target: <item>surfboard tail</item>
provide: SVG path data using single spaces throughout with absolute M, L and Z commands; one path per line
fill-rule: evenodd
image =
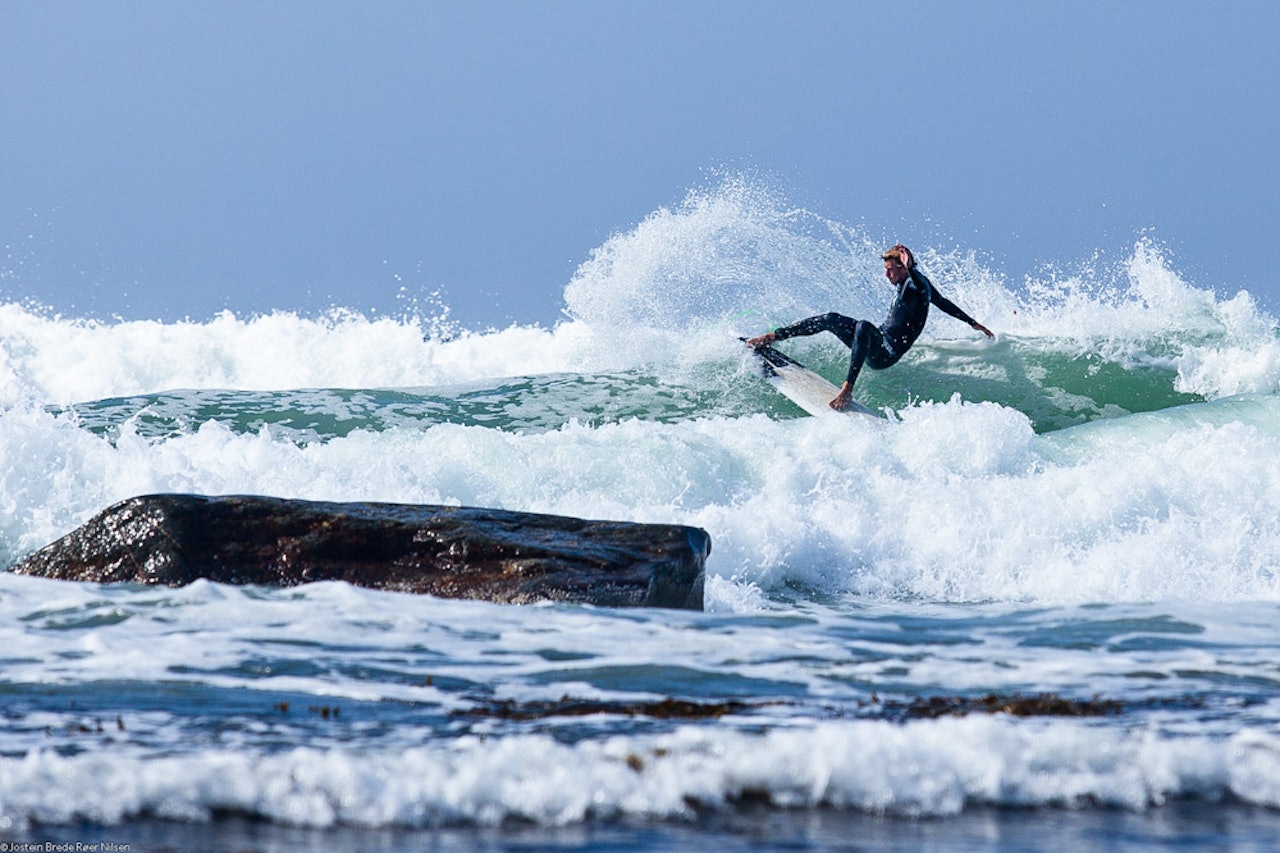
M 815 416 L 823 416 L 835 414 L 858 414 L 881 420 L 879 416 L 862 404 L 852 401 L 847 409 L 836 411 L 828 404 L 840 392 L 837 387 L 820 375 L 768 344 L 751 347 L 758 358 L 764 376 L 777 391 L 808 413 Z

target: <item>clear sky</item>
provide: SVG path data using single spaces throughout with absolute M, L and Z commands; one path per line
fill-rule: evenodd
M 1073 2 L 710 2 L 653 0 L 597 2 L 237 2 L 4 0 L 0 19 L 0 301 L 32 298 L 70 315 L 201 319 L 226 307 L 243 314 L 281 309 L 313 314 L 332 305 L 386 313 L 437 289 L 467 327 L 557 320 L 564 284 L 592 249 L 725 167 L 764 173 L 799 206 L 916 246 L 942 240 L 973 250 L 1016 283 L 1044 263 L 1073 264 L 1101 252 L 1122 255 L 1144 232 L 1170 247 L 1174 266 L 1196 285 L 1231 292 L 1244 286 L 1270 307 L 1280 306 L 1280 168 L 1280 4 L 1272 0 Z

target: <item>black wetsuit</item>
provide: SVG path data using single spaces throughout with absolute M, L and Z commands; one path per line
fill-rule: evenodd
M 972 325 L 976 322 L 938 291 L 923 274 L 912 268 L 907 279 L 901 283 L 885 321 L 880 328 L 865 320 L 856 320 L 834 312 L 812 317 L 773 331 L 776 339 L 813 335 L 825 331 L 833 333 L 852 350 L 846 381 L 852 386 L 864 363 L 875 370 L 884 369 L 896 363 L 914 343 L 924 328 L 931 303 L 949 315 Z

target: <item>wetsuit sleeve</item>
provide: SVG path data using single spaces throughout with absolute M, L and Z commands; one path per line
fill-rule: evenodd
M 910 275 L 918 281 L 922 281 L 929 290 L 931 295 L 931 303 L 945 313 L 972 326 L 976 321 L 942 294 L 924 275 L 912 269 Z

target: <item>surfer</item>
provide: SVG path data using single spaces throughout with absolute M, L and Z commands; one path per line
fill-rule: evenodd
M 917 268 L 910 249 L 899 243 L 882 255 L 886 278 L 898 288 L 885 322 L 879 327 L 866 320 L 858 320 L 833 312 L 808 318 L 748 340 L 746 344 L 756 347 L 791 337 L 812 335 L 825 331 L 833 333 L 852 350 L 848 372 L 838 394 L 829 403 L 832 409 L 843 410 L 849 407 L 854 384 L 864 363 L 873 369 L 880 370 L 894 365 L 913 344 L 925 326 L 930 304 L 993 339 L 995 335 L 941 294 Z

